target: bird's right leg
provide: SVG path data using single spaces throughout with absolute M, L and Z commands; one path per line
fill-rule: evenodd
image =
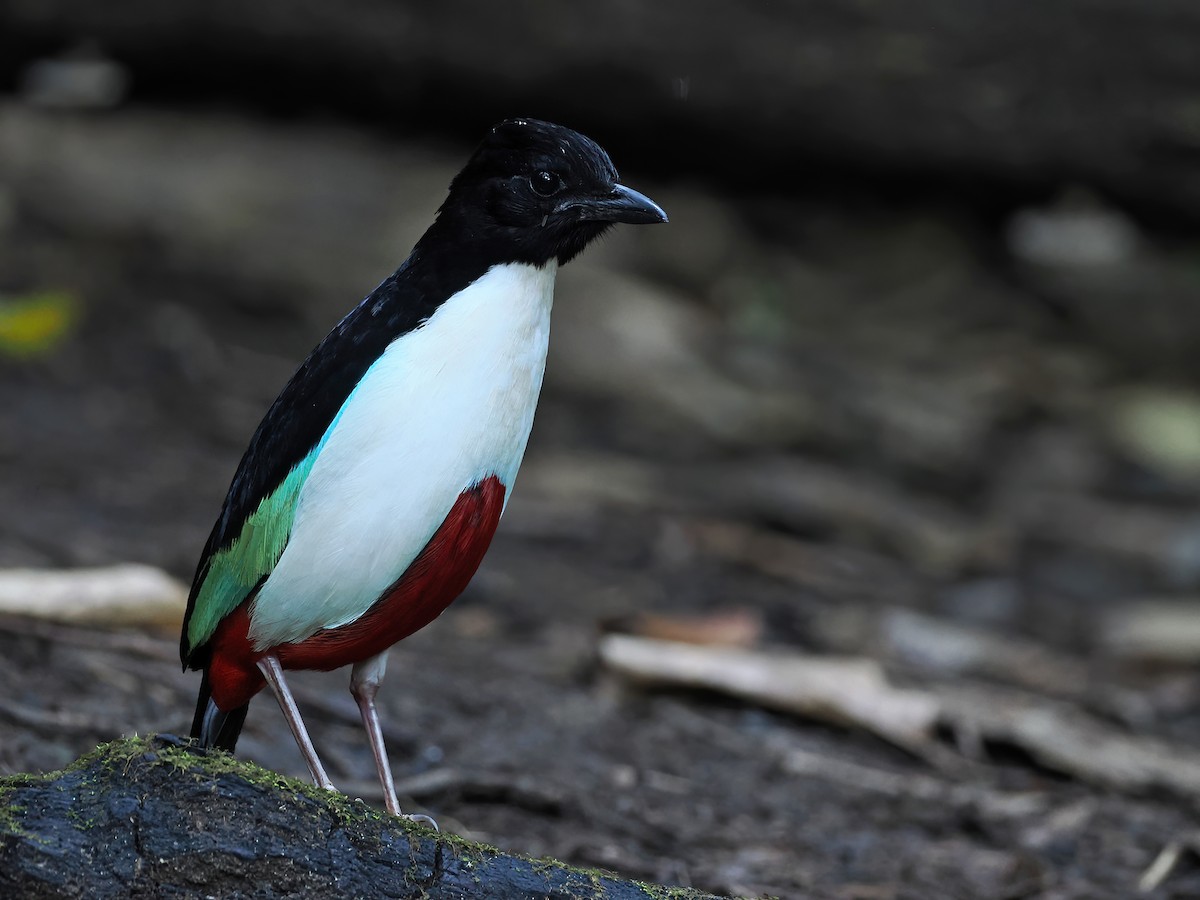
M 404 814 L 401 810 L 395 790 L 393 778 L 375 702 L 375 698 L 386 671 L 387 650 L 379 655 L 357 663 L 352 667 L 351 692 L 359 707 L 363 723 L 371 745 L 384 795 L 386 809 L 390 814 L 425 823 L 435 830 L 440 830 L 436 822 L 429 816 L 422 814 Z
M 321 762 L 301 717 L 295 701 L 284 679 L 282 668 L 277 657 L 273 655 L 266 655 L 257 662 L 258 667 L 271 687 L 283 712 L 299 748 L 307 764 L 314 782 L 319 787 L 329 790 L 336 790 Z
M 384 795 L 385 807 L 391 815 L 403 815 L 396 794 L 393 777 L 375 703 L 375 697 L 386 670 L 387 650 L 380 654 L 367 660 L 358 662 L 353 666 L 350 689 L 359 708 L 364 727 L 369 739 Z

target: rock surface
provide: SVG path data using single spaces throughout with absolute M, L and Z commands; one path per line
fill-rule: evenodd
M 106 745 L 62 772 L 37 777 L 13 776 L 0 780 L 0 894 L 9 897 L 59 897 L 114 898 L 161 896 L 279 897 L 506 898 L 670 898 L 702 900 L 710 894 L 632 883 L 601 872 L 566 867 L 553 861 L 520 858 L 383 815 L 337 794 L 327 794 L 222 754 L 199 755 L 177 739 L 166 735 L 144 739 L 132 738 Z

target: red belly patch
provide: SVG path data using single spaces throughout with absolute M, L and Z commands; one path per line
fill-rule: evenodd
M 265 684 L 255 664 L 263 656 L 273 651 L 285 669 L 330 670 L 374 656 L 433 621 L 464 590 L 480 564 L 497 528 L 507 488 L 493 474 L 460 494 L 443 523 L 411 565 L 359 619 L 335 629 L 322 630 L 303 641 L 255 651 L 248 638 L 250 600 L 244 603 L 221 622 L 212 639 L 213 653 L 209 669 L 213 698 L 219 708 L 228 711 L 247 702 Z

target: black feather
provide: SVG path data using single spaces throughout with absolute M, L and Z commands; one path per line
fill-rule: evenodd
M 184 619 L 180 651 L 185 669 L 207 666 L 207 648 L 190 646 L 187 628 L 212 557 L 235 541 L 248 517 L 316 445 L 369 368 L 395 339 L 422 326 L 449 297 L 469 286 L 495 265 L 516 262 L 542 266 L 553 260 L 568 262 L 611 223 L 582 218 L 569 203 L 610 196 L 618 175 L 605 151 L 591 140 L 567 128 L 531 119 L 513 119 L 497 124 L 453 181 L 435 220 L 404 263 L 356 307 L 316 347 L 284 387 L 250 440 L 198 563 Z M 537 175 L 549 172 L 556 187 L 552 196 L 537 193 Z
M 208 670 L 204 669 L 191 730 L 191 736 L 199 741 L 202 747 L 221 749 L 233 753 L 248 711 L 249 704 L 242 705 L 229 712 L 221 712 L 211 700 L 211 690 Z

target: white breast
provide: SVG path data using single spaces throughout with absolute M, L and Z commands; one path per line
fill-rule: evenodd
M 402 574 L 432 536 L 464 489 L 494 473 L 510 493 L 529 437 L 545 367 L 556 263 L 540 268 L 519 264 L 498 265 L 440 306 L 424 326 L 394 341 L 346 400 L 300 493 L 289 544 L 258 596 L 251 615 L 250 637 L 259 648 L 300 640 L 320 630 L 354 621 Z

